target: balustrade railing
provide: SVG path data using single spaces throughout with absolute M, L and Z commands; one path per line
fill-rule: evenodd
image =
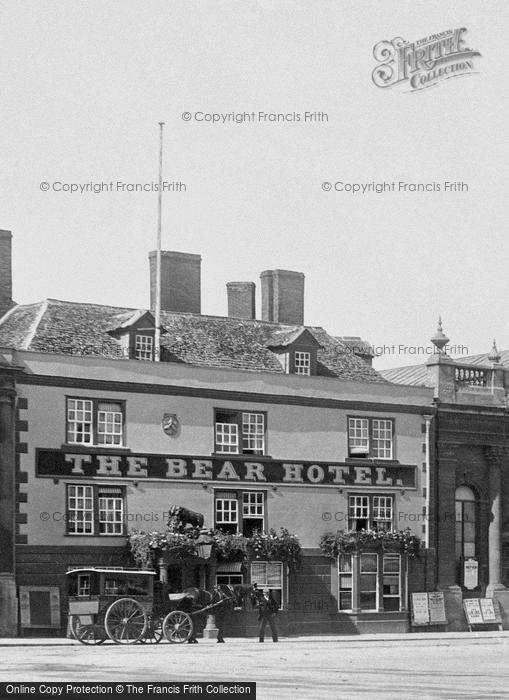
M 461 367 L 457 366 L 455 369 L 455 380 L 457 388 L 467 388 L 472 387 L 487 388 L 488 384 L 488 377 L 491 370 L 477 367 Z

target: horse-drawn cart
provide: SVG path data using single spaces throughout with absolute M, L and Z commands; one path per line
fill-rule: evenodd
M 97 567 L 72 569 L 67 572 L 69 587 L 69 624 L 72 635 L 83 644 L 100 644 L 109 639 L 118 644 L 149 643 L 159 643 L 164 636 L 170 643 L 183 643 L 194 638 L 196 627 L 194 620 L 197 616 L 224 610 L 226 606 L 237 607 L 241 605 L 243 598 L 251 587 L 245 586 L 216 586 L 212 592 L 191 588 L 176 594 L 169 594 L 159 583 L 154 581 L 155 572 L 150 570 Z

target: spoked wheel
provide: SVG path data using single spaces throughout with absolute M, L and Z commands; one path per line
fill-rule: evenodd
M 73 615 L 70 619 L 70 625 L 72 634 L 80 643 L 87 645 L 98 645 L 106 641 L 106 634 L 103 626 L 96 623 L 90 624 L 82 624 L 78 615 Z
M 169 613 L 165 618 L 163 622 L 163 633 L 167 640 L 172 643 L 184 643 L 190 639 L 193 631 L 193 622 L 190 616 L 182 611 L 176 610 Z
M 135 600 L 128 598 L 121 598 L 113 603 L 108 609 L 105 616 L 105 629 L 107 634 L 112 641 L 123 644 L 132 644 L 140 641 L 145 634 L 148 620 L 146 612 L 140 604 Z
M 141 643 L 146 644 L 159 644 L 163 637 L 163 618 L 155 616 L 157 617 L 149 617 L 146 631 L 144 636 L 140 640 Z

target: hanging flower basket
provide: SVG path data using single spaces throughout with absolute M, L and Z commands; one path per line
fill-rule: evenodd
M 282 527 L 279 534 L 273 528 L 268 533 L 256 532 L 250 537 L 218 531 L 210 531 L 213 547 L 212 551 L 219 561 L 238 561 L 245 562 L 249 559 L 254 560 L 283 561 L 294 571 L 301 563 L 301 547 L 297 537 Z M 129 546 L 131 554 L 137 564 L 143 568 L 154 567 L 159 559 L 184 559 L 198 555 L 196 542 L 200 531 L 194 529 L 183 532 L 148 532 L 133 530 L 129 536 Z
M 339 555 L 366 552 L 391 552 L 405 554 L 411 557 L 418 555 L 421 544 L 419 537 L 410 533 L 410 529 L 397 531 L 371 530 L 327 532 L 321 537 L 320 548 L 325 555 L 336 559 Z

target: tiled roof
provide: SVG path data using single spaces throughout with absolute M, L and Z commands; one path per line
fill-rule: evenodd
M 165 360 L 195 365 L 282 373 L 283 369 L 275 354 L 270 351 L 268 346 L 273 344 L 275 331 L 281 331 L 284 337 L 297 337 L 302 327 L 258 321 L 180 313 L 161 312 L 161 322 L 166 332 L 160 337 Z M 140 310 L 82 303 L 76 303 L 49 299 L 41 303 L 25 306 L 18 306 L 0 322 L 0 346 L 21 349 L 77 355 L 99 355 L 113 357 L 122 357 L 119 344 L 108 332 L 144 314 Z M 379 374 L 354 354 L 347 346 L 319 327 L 305 327 L 319 344 L 317 359 L 317 375 L 372 382 L 386 382 Z

